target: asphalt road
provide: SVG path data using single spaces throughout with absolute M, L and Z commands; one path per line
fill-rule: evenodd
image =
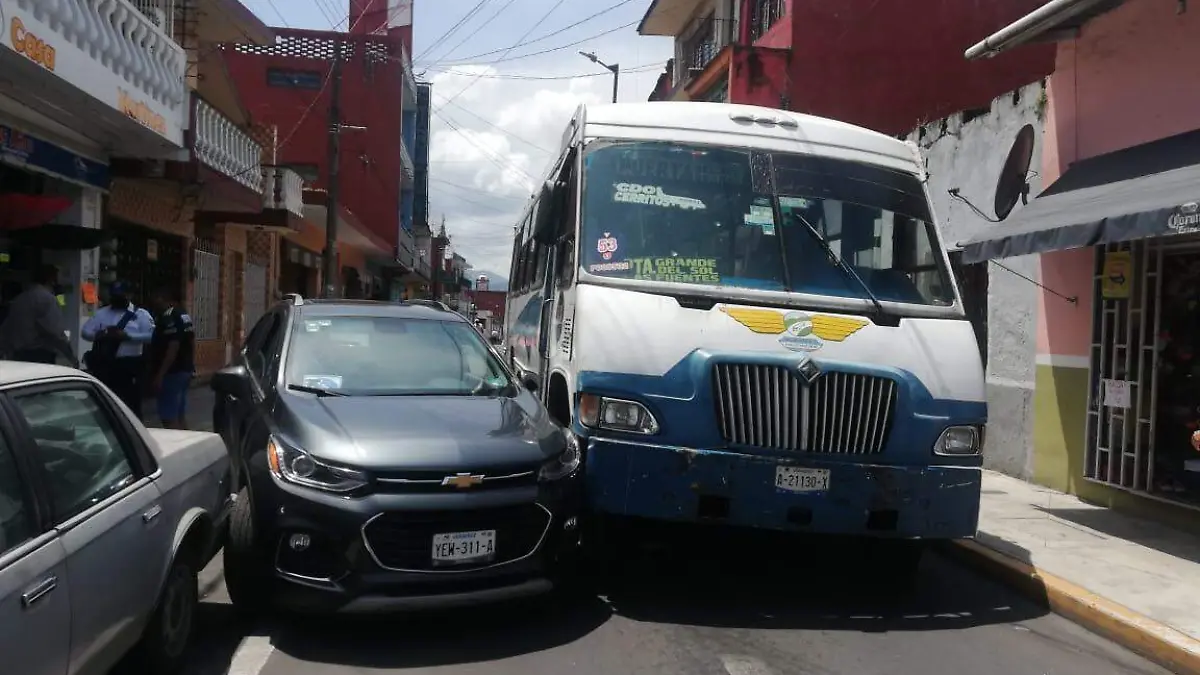
M 525 603 L 402 618 L 266 620 L 253 626 L 239 622 L 229 606 L 217 561 L 201 576 L 204 589 L 195 659 L 188 675 L 353 675 L 408 672 L 465 675 L 581 674 L 586 675 L 1105 675 L 1123 673 L 1166 674 L 1162 669 L 1046 611 L 995 582 L 938 555 L 926 557 L 915 594 L 895 598 L 861 581 L 875 561 L 858 559 L 853 551 L 830 552 L 826 541 L 802 540 L 789 547 L 772 540 L 729 539 L 710 534 L 639 552 L 623 568 L 605 576 L 601 596 L 575 604 Z

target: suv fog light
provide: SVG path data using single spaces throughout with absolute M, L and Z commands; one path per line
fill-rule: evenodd
M 300 552 L 307 550 L 311 544 L 311 537 L 307 534 L 301 533 L 291 534 L 288 544 L 291 549 L 295 551 Z

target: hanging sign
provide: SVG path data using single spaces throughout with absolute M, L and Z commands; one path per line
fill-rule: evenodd
M 1104 259 L 1102 275 L 1102 295 L 1104 299 L 1129 299 L 1132 284 L 1133 264 L 1131 254 L 1127 251 L 1119 251 L 1117 252 L 1107 252 Z
M 1103 405 L 1107 407 L 1114 408 L 1127 409 L 1131 407 L 1131 390 L 1129 381 L 1110 379 L 1102 379 L 1102 397 Z

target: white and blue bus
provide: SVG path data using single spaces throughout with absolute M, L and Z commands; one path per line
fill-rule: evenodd
M 559 156 L 517 225 L 506 312 L 505 350 L 513 365 L 557 417 L 584 441 L 589 504 L 595 514 L 675 521 L 714 521 L 757 528 L 869 536 L 915 568 L 924 541 L 974 536 L 978 518 L 983 433 L 986 420 L 984 373 L 974 331 L 966 316 L 930 204 L 918 150 L 911 144 L 845 123 L 772 109 L 727 104 L 664 102 L 579 107 L 562 137 Z

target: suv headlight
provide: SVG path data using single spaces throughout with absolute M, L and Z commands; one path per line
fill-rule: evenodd
M 659 426 L 655 418 L 643 404 L 633 401 L 611 398 L 584 393 L 580 398 L 579 409 L 579 419 L 582 424 L 589 427 L 649 435 L 659 432 Z
M 538 478 L 542 481 L 555 481 L 570 475 L 580 466 L 582 459 L 582 452 L 578 441 L 573 433 L 568 430 L 564 430 L 564 435 L 566 439 L 566 449 L 556 457 L 543 464 L 539 471 Z
M 273 474 L 284 481 L 324 491 L 339 493 L 346 493 L 367 485 L 369 480 L 364 472 L 328 465 L 315 459 L 305 452 L 281 442 L 273 436 L 268 439 L 267 454 L 269 466 Z
M 938 455 L 955 456 L 966 456 L 978 454 L 981 450 L 981 437 L 980 430 L 974 426 L 952 426 L 946 428 L 939 437 L 934 447 L 934 453 Z

